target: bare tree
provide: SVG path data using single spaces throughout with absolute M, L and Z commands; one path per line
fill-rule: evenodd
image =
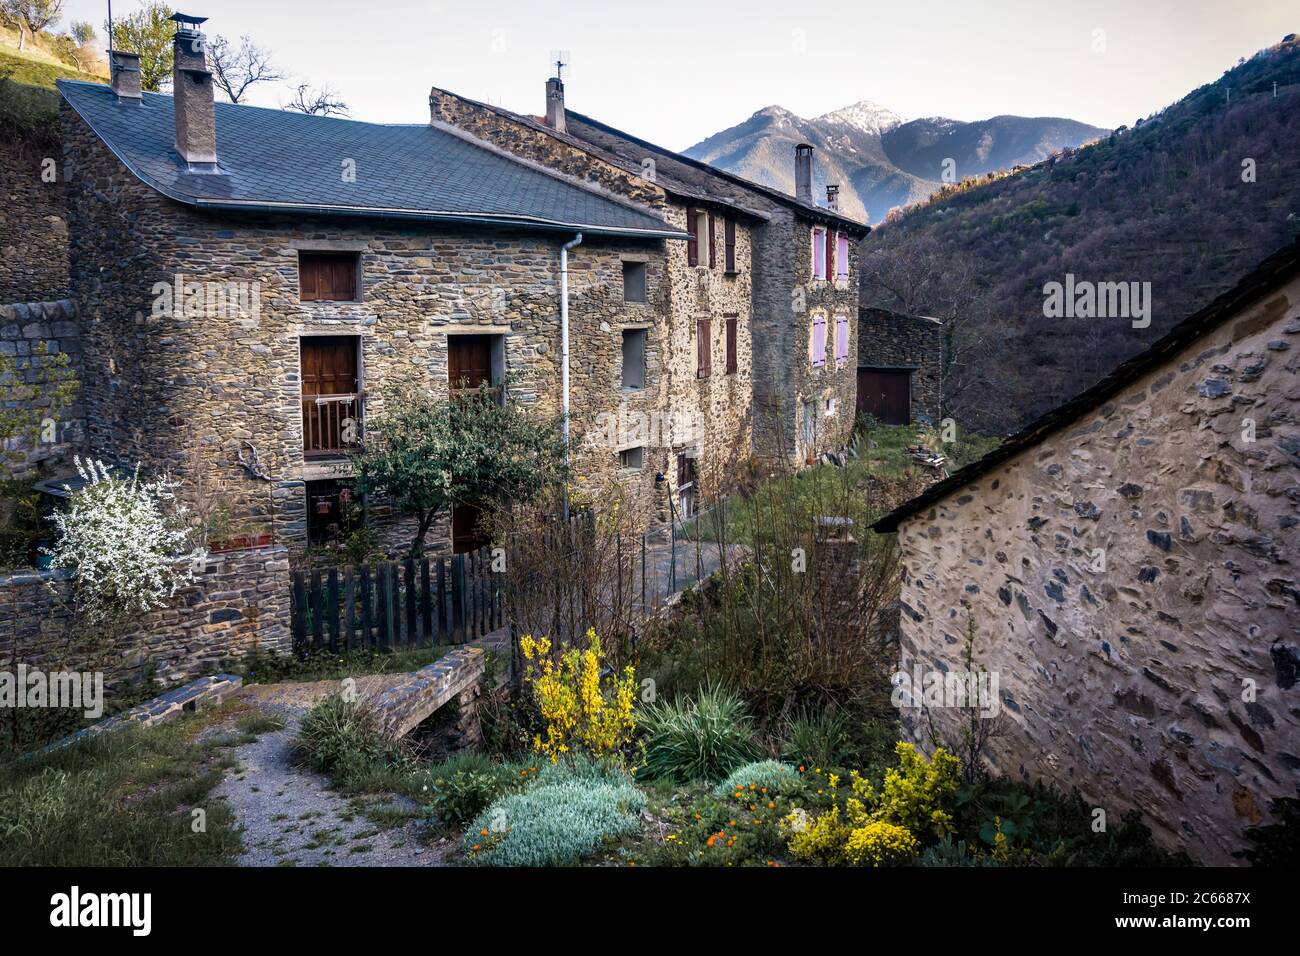
M 86 59 L 93 60 L 94 52 L 92 46 L 97 36 L 93 25 L 86 21 L 73 21 L 70 27 L 69 34 L 73 44 L 70 50 L 78 70 L 85 70 L 84 64 Z
M 6 19 L 16 24 L 19 31 L 19 51 L 25 49 L 26 34 L 30 33 L 33 38 L 42 30 L 58 21 L 61 13 L 62 0 L 2 0 L 0 7 Z
M 233 104 L 242 102 L 249 88 L 256 84 L 281 81 L 285 78 L 272 63 L 270 52 L 255 45 L 247 35 L 242 36 L 237 49 L 225 37 L 217 35 L 208 42 L 207 49 L 209 64 L 214 76 L 214 82 Z
M 285 105 L 285 109 L 301 112 L 305 114 L 327 116 L 335 115 L 346 116 L 349 111 L 347 104 L 339 98 L 338 94 L 327 85 L 317 88 L 305 83 L 299 83 L 293 98 Z

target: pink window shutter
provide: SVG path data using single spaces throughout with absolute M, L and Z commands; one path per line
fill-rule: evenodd
M 814 229 L 812 233 L 812 245 L 813 279 L 826 279 L 826 267 L 824 233 L 821 229 Z
M 837 362 L 847 361 L 848 356 L 848 316 L 837 316 L 835 331 L 835 358 Z
M 846 234 L 842 233 L 837 233 L 836 240 L 836 247 L 837 251 L 836 258 L 836 275 L 838 279 L 847 280 L 849 276 L 848 238 Z
M 811 366 L 816 367 L 823 367 L 826 362 L 826 320 L 824 316 L 817 316 L 813 318 L 812 335 L 812 345 Z

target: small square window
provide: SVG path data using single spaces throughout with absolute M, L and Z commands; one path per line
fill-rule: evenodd
M 622 450 L 619 453 L 619 467 L 623 470 L 633 470 L 638 471 L 642 470 L 644 462 L 644 447 L 639 446 Z
M 624 389 L 641 389 L 645 387 L 646 377 L 646 351 L 647 329 L 625 329 L 622 334 L 622 365 L 621 384 Z
M 358 301 L 357 291 L 360 254 L 353 252 L 321 252 L 299 251 L 300 301 Z
M 645 303 L 647 299 L 647 265 L 643 262 L 623 262 L 623 279 L 624 301 L 634 303 Z

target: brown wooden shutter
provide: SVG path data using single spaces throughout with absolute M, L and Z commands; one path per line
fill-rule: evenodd
M 736 236 L 735 221 L 730 218 L 725 220 L 724 231 L 725 257 L 725 268 L 728 273 L 736 273 L 736 259 L 735 252 Z
M 827 269 L 826 276 L 829 281 L 834 281 L 835 273 L 835 232 L 828 228 L 825 233 L 826 255 Z
M 714 268 L 716 263 L 715 219 L 714 215 L 711 211 L 708 215 L 708 232 L 709 250 L 708 260 L 709 268 Z
M 737 317 L 726 318 L 726 374 L 735 374 L 738 369 L 737 344 Z
M 688 236 L 687 245 L 688 265 L 695 266 L 699 264 L 698 242 L 698 225 L 696 211 L 688 206 L 686 210 Z
M 697 323 L 697 377 L 702 378 L 711 376 L 711 319 L 699 319 Z

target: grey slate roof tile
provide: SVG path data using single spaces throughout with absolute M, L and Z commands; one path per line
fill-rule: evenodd
M 107 85 L 59 80 L 59 90 L 70 105 L 140 180 L 172 199 L 198 207 L 279 206 L 341 214 L 389 214 L 416 219 L 472 219 L 596 233 L 679 237 L 683 234 L 649 212 L 626 205 L 429 125 L 386 125 L 226 103 L 216 103 L 218 173 L 191 171 L 176 153 L 172 97 L 147 92 L 139 102 L 121 102 Z M 355 183 L 343 180 L 343 162 L 355 161 Z

